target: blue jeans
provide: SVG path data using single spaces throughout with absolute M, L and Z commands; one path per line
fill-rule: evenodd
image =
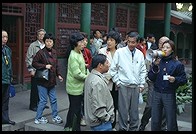
M 97 126 L 91 127 L 92 131 L 112 131 L 112 125 L 111 121 L 107 122 L 101 124 Z
M 55 87 L 48 89 L 45 87 L 38 85 L 37 88 L 38 86 L 39 101 L 37 110 L 36 119 L 40 119 L 42 117 L 43 111 L 44 110 L 47 103 L 47 94 L 49 97 L 50 103 L 52 111 L 52 116 L 53 118 L 57 116 L 58 114 L 57 109 L 57 105 L 56 92 Z
M 174 94 L 160 93 L 156 91 L 153 91 L 152 98 L 152 108 L 151 129 L 153 131 L 161 131 L 161 127 L 162 115 L 163 112 L 161 111 L 165 110 L 166 117 L 167 129 L 169 131 L 176 131 L 178 130 L 177 121 L 177 112 L 176 99 L 176 95 Z

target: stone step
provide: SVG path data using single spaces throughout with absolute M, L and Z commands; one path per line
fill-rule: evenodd
M 63 119 L 63 123 L 61 124 L 57 124 L 53 123 L 51 119 L 51 115 L 46 116 L 49 121 L 49 123 L 45 124 L 34 124 L 34 122 L 32 121 L 28 123 L 25 124 L 25 131 L 64 131 L 63 129 L 66 121 L 65 121 L 66 119 L 68 110 L 63 111 L 59 112 L 59 117 L 60 115 Z M 179 131 L 192 131 L 192 123 L 189 122 L 181 121 L 178 120 L 177 122 L 178 122 Z M 88 126 L 81 126 L 81 131 L 91 131 L 90 127 Z M 149 122 L 146 127 L 145 131 L 151 131 L 150 126 L 151 128 L 151 120 L 150 118 Z M 118 130 L 118 117 L 117 119 L 117 123 L 115 128 Z M 142 115 L 142 113 L 140 113 L 139 116 L 140 121 L 141 121 Z M 139 111 L 142 111 L 141 107 L 140 109 L 139 107 Z M 118 115 L 118 112 L 117 113 Z
M 26 123 L 25 126 L 25 131 L 63 131 L 63 128 L 65 127 L 61 126 L 54 124 L 50 123 L 44 124 L 36 124 L 33 122 L 28 122 L 30 123 Z

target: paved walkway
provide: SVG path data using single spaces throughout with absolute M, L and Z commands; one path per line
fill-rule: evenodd
M 59 114 L 63 119 L 64 120 L 63 124 L 53 124 L 51 120 L 51 109 L 45 109 L 43 114 L 49 119 L 49 123 L 47 124 L 41 125 L 37 125 L 33 123 L 36 113 L 28 109 L 29 105 L 29 101 L 30 91 L 24 91 L 17 93 L 15 97 L 10 99 L 10 119 L 16 121 L 16 125 L 15 126 L 7 125 L 2 125 L 2 130 L 5 131 L 9 131 L 22 129 L 20 131 L 24 131 L 24 129 L 20 128 L 25 124 L 25 131 L 36 131 L 42 130 L 49 131 L 63 131 L 63 128 L 67 114 L 69 101 L 65 90 L 59 87 L 64 87 L 62 86 L 58 86 L 57 91 L 57 96 L 58 100 L 56 101 L 58 102 Z M 192 131 L 192 105 L 190 104 L 186 105 L 185 112 L 181 114 L 178 118 L 179 131 Z M 139 109 L 140 113 L 140 119 L 141 119 L 145 104 L 145 103 L 141 105 L 140 105 Z M 82 131 L 90 131 L 90 130 L 88 126 L 84 127 L 80 127 Z M 146 131 L 150 131 L 150 123 L 146 126 Z M 115 128 L 118 129 L 118 123 Z

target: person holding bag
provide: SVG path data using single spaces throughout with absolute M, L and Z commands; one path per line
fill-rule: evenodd
M 36 33 L 37 37 L 37 40 L 31 43 L 28 48 L 27 51 L 25 60 L 26 64 L 26 66 L 31 77 L 31 85 L 30 96 L 30 100 L 29 109 L 33 111 L 37 111 L 37 107 L 39 100 L 37 85 L 37 81 L 35 80 L 38 80 L 34 77 L 35 75 L 35 73 L 36 69 L 32 66 L 32 62 L 34 57 L 39 50 L 44 48 L 45 46 L 44 41 L 43 43 L 43 38 L 46 32 L 44 29 L 40 29 L 36 31 L 37 35 Z M 49 108 L 46 104 L 46 107 L 44 108 Z
M 63 122 L 62 118 L 58 115 L 57 104 L 56 92 L 55 88 L 56 82 L 56 78 L 57 76 L 61 83 L 63 80 L 63 78 L 60 72 L 58 64 L 57 54 L 56 50 L 52 48 L 54 44 L 54 41 L 55 39 L 51 33 L 46 33 L 43 39 L 44 43 L 45 43 L 45 47 L 37 52 L 34 58 L 32 63 L 33 67 L 37 70 L 42 69 L 49 69 L 49 78 L 48 80 L 41 78 L 37 78 L 40 79 L 36 81 L 38 82 L 37 88 L 38 86 L 39 101 L 38 105 L 37 112 L 34 123 L 37 124 L 44 124 L 48 122 L 47 118 L 42 116 L 43 112 L 44 109 L 47 103 L 47 94 L 49 97 L 50 103 L 52 111 L 52 121 L 59 124 Z
M 47 68 L 43 68 L 45 69 L 37 69 L 35 73 L 35 78 L 42 79 L 49 80 L 49 69 Z M 46 60 L 47 60 L 47 64 L 49 64 L 49 62 L 48 61 L 45 53 L 43 53 Z

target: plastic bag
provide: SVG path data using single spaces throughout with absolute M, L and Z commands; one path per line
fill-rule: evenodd
M 9 94 L 10 98 L 11 98 L 15 96 L 15 89 L 14 85 L 10 84 L 9 89 Z
M 142 104 L 143 102 L 143 97 L 142 93 L 139 93 L 139 104 Z

